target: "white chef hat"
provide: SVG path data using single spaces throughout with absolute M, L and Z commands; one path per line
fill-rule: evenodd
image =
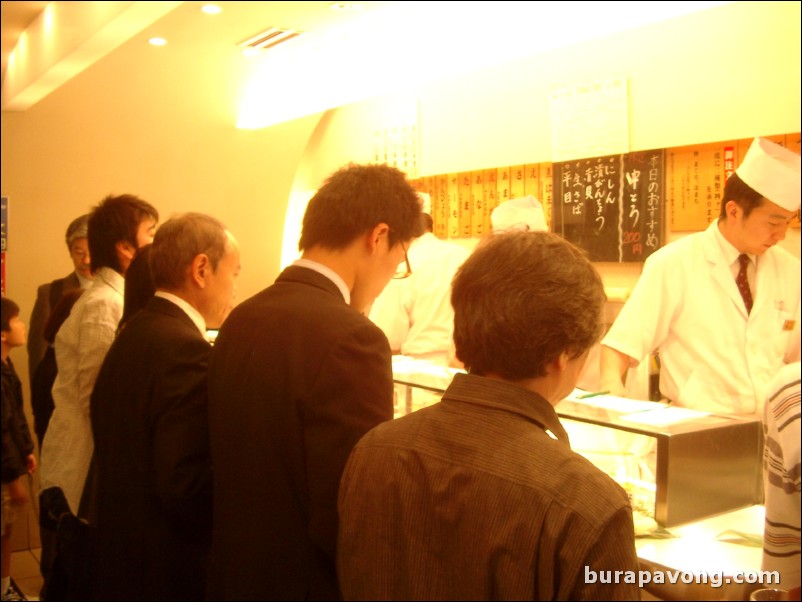
M 800 156 L 792 151 L 764 138 L 755 138 L 741 164 L 735 171 L 742 181 L 765 198 L 789 211 L 796 211 L 800 206 Z
M 497 206 L 491 214 L 492 233 L 497 233 L 509 230 L 518 230 L 547 231 L 548 229 L 542 205 L 533 195 L 509 200 Z
M 425 213 L 431 214 L 431 198 L 429 193 L 421 192 L 416 193 L 421 202 L 422 212 Z

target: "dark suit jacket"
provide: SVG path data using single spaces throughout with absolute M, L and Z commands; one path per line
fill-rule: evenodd
M 338 524 L 337 499 L 340 477 L 349 454 L 360 437 L 377 424 L 393 418 L 391 354 L 386 337 L 371 321 L 346 304 L 338 288 L 327 277 L 307 268 L 292 265 L 282 272 L 275 284 L 236 307 L 221 328 L 212 353 L 209 376 L 210 433 L 213 463 L 215 467 L 214 496 L 215 509 L 208 595 L 210 599 L 239 600 L 272 600 L 336 599 L 340 596 L 336 581 L 335 550 Z
M 211 467 L 208 438 L 207 371 L 211 347 L 185 312 L 168 300 L 155 297 L 125 325 L 112 345 L 100 369 L 89 404 L 95 445 L 90 500 L 90 516 L 96 527 L 94 598 L 100 600 L 201 600 L 204 595 L 207 557 L 211 526 Z
M 44 356 L 48 346 L 47 342 L 44 338 L 44 327 L 52 309 L 64 293 L 71 289 L 80 287 L 80 282 L 77 273 L 73 272 L 67 276 L 39 286 L 37 290 L 37 296 L 31 316 L 29 325 L 27 342 L 29 378 L 33 376 L 37 366 Z

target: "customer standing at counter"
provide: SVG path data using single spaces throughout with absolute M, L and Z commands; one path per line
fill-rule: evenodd
M 769 382 L 784 363 L 800 360 L 800 260 L 776 245 L 784 236 L 800 205 L 800 156 L 766 139 L 755 138 L 742 163 L 725 184 L 719 217 L 703 232 L 695 233 L 661 248 L 647 259 L 640 279 L 602 343 L 600 366 L 602 389 L 623 395 L 625 372 L 657 349 L 661 360 L 660 393 L 679 406 L 715 413 L 761 414 Z
M 784 366 L 772 382 L 764 410 L 764 442 L 765 525 L 764 530 L 762 571 L 779 571 L 781 576 L 779 587 L 788 590 L 796 589 L 795 596 L 788 599 L 800 600 L 800 517 L 802 510 L 802 503 L 800 495 L 800 361 Z
M 55 405 L 41 451 L 41 489 L 43 493 L 50 487 L 60 487 L 73 514 L 84 517 L 79 507 L 93 451 L 93 444 L 89 412 L 89 400 L 98 371 L 113 340 L 123 309 L 124 275 L 138 248 L 152 242 L 159 212 L 148 202 L 133 195 L 107 196 L 92 210 L 88 223 L 88 241 L 94 278 L 92 286 L 78 299 L 56 335 L 55 347 L 58 372 L 52 391 Z
M 363 314 L 404 261 L 409 241 L 420 234 L 421 202 L 401 171 L 385 165 L 351 165 L 335 172 L 311 199 L 304 215 L 299 247 L 303 256 L 283 271 L 274 284 L 236 307 L 220 330 L 210 359 L 209 386 L 211 454 L 214 467 L 214 512 L 208 595 L 209 600 L 331 600 L 341 598 L 334 565 L 338 525 L 337 493 L 342 470 L 353 446 L 369 429 L 393 417 L 393 388 L 390 347 L 384 333 Z
M 212 347 L 206 339 L 206 328 L 218 328 L 232 308 L 240 266 L 240 251 L 235 239 L 216 218 L 200 213 L 187 213 L 168 219 L 156 234 L 148 255 L 137 254 L 149 263 L 156 293 L 126 321 L 104 359 L 91 397 L 90 410 L 95 445 L 93 481 L 87 485 L 95 525 L 94 560 L 91 581 L 94 600 L 202 600 L 205 594 L 212 514 L 212 466 L 209 448 L 207 367 Z
M 612 479 L 572 449 L 553 406 L 572 392 L 590 350 L 602 333 L 605 296 L 600 276 L 579 249 L 554 234 L 543 232 L 507 232 L 484 240 L 461 267 L 453 280 L 454 338 L 457 356 L 470 373 L 457 374 L 438 403 L 376 427 L 357 444 L 343 474 L 339 497 L 340 521 L 337 568 L 344 598 L 355 600 L 639 600 L 638 585 L 611 579 L 611 571 L 638 572 L 632 513 L 627 495 Z

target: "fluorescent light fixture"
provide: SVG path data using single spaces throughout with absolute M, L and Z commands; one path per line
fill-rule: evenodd
M 638 1 L 616 2 L 464 2 L 456 12 L 451 1 L 389 3 L 384 9 L 354 16 L 326 32 L 310 32 L 290 45 L 278 47 L 264 53 L 246 89 L 237 126 L 246 129 L 261 128 L 359 101 L 417 87 L 436 80 L 478 70 L 716 6 L 730 2 L 680 2 Z

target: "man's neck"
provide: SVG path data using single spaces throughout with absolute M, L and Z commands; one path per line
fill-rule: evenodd
M 738 250 L 739 253 L 742 252 L 735 240 L 731 227 L 730 228 L 731 224 L 725 219 L 719 218 L 717 224 L 718 230 L 719 232 L 725 240 Z
M 301 258 L 321 264 L 336 273 L 344 282 L 349 290 L 352 290 L 356 279 L 356 263 L 350 247 L 346 249 L 338 249 L 336 250 L 317 247 L 304 251 Z

